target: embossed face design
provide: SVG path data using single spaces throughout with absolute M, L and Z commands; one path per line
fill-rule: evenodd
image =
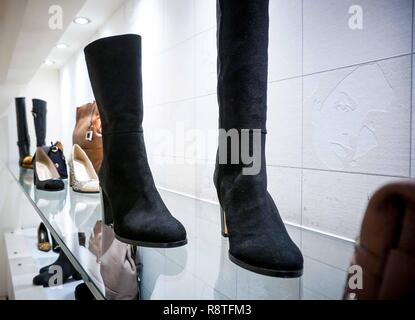
M 371 64 L 358 67 L 352 70 L 333 87 L 329 91 L 327 97 L 320 103 L 315 104 L 313 110 L 313 117 L 314 133 L 313 138 L 315 150 L 318 156 L 330 169 L 341 170 L 356 166 L 360 158 L 364 157 L 367 153 L 378 146 L 374 113 L 388 112 L 388 108 L 393 98 L 393 91 L 384 73 L 378 64 Z

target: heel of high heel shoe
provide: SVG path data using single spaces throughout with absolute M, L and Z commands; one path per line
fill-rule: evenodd
M 69 184 L 72 189 L 74 185 L 74 176 L 73 165 L 71 161 L 68 161 L 69 171 Z
M 223 237 L 228 237 L 228 231 L 226 219 L 226 215 L 224 210 L 223 210 L 222 206 L 220 206 L 221 222 L 221 232 Z
M 102 218 L 103 222 L 105 225 L 109 225 L 113 224 L 113 218 L 109 201 L 101 187 L 100 189 L 101 200 Z

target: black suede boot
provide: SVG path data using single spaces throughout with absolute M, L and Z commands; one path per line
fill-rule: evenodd
M 122 35 L 98 40 L 88 45 L 85 49 L 85 54 L 89 75 L 101 118 L 103 138 L 103 159 L 99 177 L 104 208 L 104 221 L 107 225 L 113 222 L 115 235 L 120 241 L 135 245 L 151 247 L 174 247 L 181 246 L 187 243 L 186 232 L 182 224 L 172 216 L 162 200 L 155 186 L 147 160 L 142 127 L 143 113 L 141 67 L 141 37 L 137 35 Z
M 33 106 L 32 113 L 34 120 L 35 131 L 36 133 L 37 147 L 42 147 L 46 145 L 45 138 L 46 140 L 46 128 L 47 106 L 47 102 L 39 99 L 33 99 L 32 102 Z
M 32 167 L 32 158 L 30 154 L 30 137 L 28 131 L 28 126 L 27 122 L 26 111 L 25 98 L 21 97 L 19 98 L 15 98 L 16 119 L 17 127 L 18 140 L 17 144 L 19 149 L 19 165 L 24 168 L 31 169 Z
M 218 83 L 219 127 L 225 130 L 236 129 L 240 136 L 243 129 L 250 129 L 249 151 L 253 153 L 254 129 L 257 129 L 261 147 L 260 156 L 261 167 L 257 174 L 247 175 L 242 171 L 250 166 L 243 163 L 240 147 L 237 156 L 238 164 L 231 164 L 231 147 L 224 148 L 228 158 L 220 162 L 219 151 L 216 164 L 214 180 L 221 207 L 223 234 L 229 237 L 230 246 L 229 253 L 231 261 L 244 268 L 254 272 L 270 276 L 291 278 L 302 276 L 303 258 L 300 251 L 290 238 L 273 200 L 267 190 L 265 146 L 267 98 L 268 40 L 269 17 L 268 12 L 269 0 L 248 1 L 232 0 L 217 0 Z M 219 138 L 220 149 L 227 140 Z

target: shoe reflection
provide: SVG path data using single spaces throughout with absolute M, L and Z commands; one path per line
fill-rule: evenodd
M 66 204 L 67 192 L 66 186 L 62 191 L 52 192 L 41 190 L 34 188 L 34 200 L 37 206 L 46 218 L 51 217 L 60 213 L 64 208 Z
M 138 270 L 140 265 L 136 249 L 131 245 L 122 243 L 115 238 L 113 230 L 109 227 L 103 224 L 101 220 L 97 220 L 88 239 L 87 249 L 90 263 L 89 262 L 90 271 L 101 285 L 101 289 L 105 294 L 105 298 L 109 300 L 134 300 L 139 298 L 139 285 Z
M 100 199 L 98 195 L 94 194 L 84 194 L 70 191 L 70 208 L 69 213 L 74 226 L 77 231 L 86 233 L 90 231 L 93 227 L 97 220 L 100 216 Z
M 33 170 L 31 170 L 19 167 L 19 182 L 22 187 L 27 194 L 31 194 L 30 193 L 32 189 L 33 181 Z

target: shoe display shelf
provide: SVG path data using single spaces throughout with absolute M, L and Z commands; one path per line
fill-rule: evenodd
M 7 267 L 9 283 L 8 284 L 8 299 L 13 300 L 75 300 L 74 293 L 75 287 L 83 281 L 71 281 L 59 286 L 47 288 L 40 286 L 33 286 L 32 281 L 33 277 L 38 274 L 40 268 L 46 265 L 53 263 L 57 258 L 58 254 L 51 251 L 46 253 L 37 250 L 36 228 L 27 228 L 29 229 L 18 230 L 5 233 L 5 241 L 6 255 L 8 264 Z
M 286 223 L 287 230 L 304 255 L 304 273 L 301 278 L 287 279 L 265 276 L 248 271 L 232 263 L 228 256 L 229 243 L 227 238 L 222 237 L 219 205 L 213 202 L 197 199 L 191 196 L 159 188 L 160 193 L 167 206 L 184 225 L 188 235 L 188 245 L 176 248 L 137 248 L 137 258 L 142 266 L 137 278 L 140 283 L 140 299 L 146 299 L 283 299 L 342 299 L 349 267 L 354 248 L 354 242 L 293 224 Z M 106 299 L 105 277 L 109 275 L 102 274 L 96 252 L 101 245 L 96 236 L 97 225 L 102 221 L 100 194 L 85 194 L 74 192 L 65 184 L 65 190 L 57 192 L 49 192 L 38 190 L 33 186 L 33 171 L 21 169 L 16 165 L 8 167 L 36 211 L 97 299 Z M 122 291 L 123 285 L 121 276 L 118 290 Z M 114 274 L 110 278 L 118 276 Z
M 86 237 L 92 237 L 94 224 L 100 219 L 100 199 L 99 194 L 82 194 L 73 192 L 68 185 L 68 181 L 65 180 L 65 190 L 54 192 L 37 190 L 33 183 L 33 170 L 23 169 L 13 165 L 8 165 L 9 170 L 49 231 L 77 271 L 81 274 L 83 280 L 96 298 L 100 300 L 105 299 L 105 287 L 99 272 L 99 262 L 93 251 L 89 250 L 88 245 L 91 241 Z M 36 229 L 32 230 L 21 230 L 6 234 L 5 238 L 9 262 L 9 272 L 23 272 L 27 279 L 21 278 L 22 283 L 32 283 L 32 279 L 38 272 L 39 268 L 54 262 L 58 255 L 50 252 L 52 258 L 37 264 L 31 248 L 36 248 Z M 15 259 L 14 255 L 21 256 L 26 262 L 25 267 L 35 269 L 28 272 L 20 271 L 14 264 L 18 266 L 21 261 Z M 70 288 L 72 296 L 75 288 L 73 285 L 81 283 L 78 281 L 71 281 L 69 287 L 66 283 L 62 286 L 46 290 L 58 292 L 63 287 Z M 35 299 L 47 299 L 44 288 L 32 286 L 31 291 L 36 290 L 40 293 Z M 15 279 L 11 273 L 8 279 Z M 46 257 L 49 253 L 45 255 L 42 251 L 42 257 Z M 19 286 L 18 282 L 13 286 Z M 29 294 L 33 297 L 33 293 Z

